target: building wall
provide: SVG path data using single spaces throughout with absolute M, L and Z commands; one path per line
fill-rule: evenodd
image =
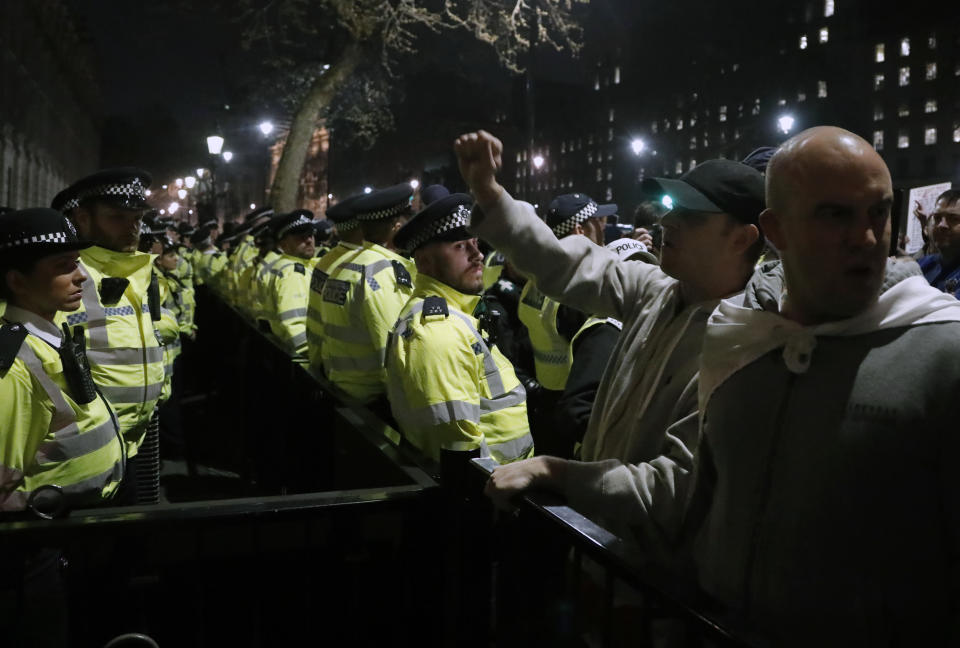
M 86 48 L 64 4 L 58 0 L 0 1 L 0 98 L 0 196 L 0 204 L 18 208 L 48 204 L 54 195 L 72 181 L 97 169 L 99 154 L 99 93 Z

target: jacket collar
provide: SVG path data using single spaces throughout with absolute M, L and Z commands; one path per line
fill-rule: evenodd
M 480 295 L 471 295 L 465 294 L 438 280 L 422 273 L 418 273 L 415 280 L 415 291 L 414 296 L 419 297 L 434 295 L 440 296 L 457 309 L 468 315 L 472 315 L 480 299 Z
M 56 324 L 47 320 L 35 313 L 12 305 L 8 305 L 3 318 L 11 322 L 17 322 L 23 325 L 29 333 L 43 340 L 55 348 L 59 348 L 61 343 L 62 333 Z
M 108 276 L 126 277 L 146 268 L 150 268 L 157 255 L 141 252 L 134 252 L 130 253 L 113 251 L 99 246 L 93 246 L 80 251 L 81 258 L 84 262 L 88 262 Z

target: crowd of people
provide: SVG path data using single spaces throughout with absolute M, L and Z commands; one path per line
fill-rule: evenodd
M 670 196 L 671 209 L 630 232 L 610 225 L 619 208 L 578 193 L 557 196 L 542 216 L 497 183 L 503 144 L 484 130 L 459 137 L 453 145 L 469 194 L 403 184 L 341 200 L 318 219 L 306 209 L 283 214 L 260 208 L 233 224 L 179 222 L 150 210 L 145 195 L 151 176 L 136 168 L 104 170 L 70 185 L 47 207 L 0 214 L 0 297 L 6 302 L 0 338 L 0 509 L 48 514 L 51 496 L 72 507 L 144 501 L 136 462 L 151 425 L 158 425 L 175 446 L 182 441 L 175 410 L 180 341 L 195 338 L 194 289 L 203 284 L 252 320 L 332 384 L 345 403 L 365 405 L 396 427 L 406 442 L 436 461 L 444 450 L 477 452 L 499 462 L 485 490 L 499 508 L 512 509 L 518 494 L 532 488 L 562 492 L 573 507 L 640 546 L 646 555 L 699 587 L 724 611 L 781 644 L 943 644 L 960 639 L 960 491 L 951 476 L 960 372 L 960 190 L 946 191 L 923 223 L 929 240 L 919 260 L 890 253 L 893 186 L 888 168 L 867 141 L 839 128 L 818 126 L 743 161 L 708 160 L 677 179 L 648 178 L 641 187 L 648 196 Z

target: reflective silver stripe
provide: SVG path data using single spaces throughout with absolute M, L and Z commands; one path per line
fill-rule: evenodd
M 92 349 L 87 352 L 88 359 L 99 366 L 122 366 L 149 364 L 163 361 L 163 347 L 157 346 L 142 348 L 136 348 L 122 347 L 102 349 Z
M 62 390 L 56 385 L 43 368 L 42 362 L 31 347 L 24 342 L 16 356 L 23 361 L 31 375 L 36 379 L 53 403 L 54 409 L 49 428 L 50 432 L 57 438 L 78 434 L 76 419 L 73 409 L 69 406 L 63 396 Z
M 109 347 L 109 340 L 106 325 L 106 313 L 100 302 L 94 282 L 82 264 L 79 265 L 87 279 L 82 285 L 82 302 L 85 310 L 87 325 L 87 331 L 89 343 L 87 347 Z
M 291 341 L 295 351 L 296 348 L 306 344 L 307 340 L 306 332 L 305 331 L 294 335 Z
M 296 317 L 305 317 L 307 314 L 307 308 L 297 308 L 285 311 L 278 314 L 278 319 L 282 321 Z
M 506 460 L 510 460 L 517 459 L 527 454 L 534 445 L 533 436 L 529 432 L 522 437 L 501 443 L 489 445 L 489 449 L 496 452 Z
M 349 270 L 359 273 L 362 273 L 364 269 L 364 266 L 350 262 L 344 262 L 337 266 L 334 272 L 338 271 L 342 269 Z
M 105 398 L 112 403 L 119 403 L 126 404 L 146 402 L 160 398 L 164 382 L 144 386 L 101 386 L 101 390 Z
M 325 359 L 323 363 L 326 370 L 355 371 L 375 371 L 383 368 L 384 364 L 383 360 L 384 354 L 380 353 L 361 357 L 336 356 Z
M 550 352 L 534 350 L 534 356 L 536 360 L 545 364 L 562 365 L 566 366 L 568 359 L 568 354 L 565 352 Z
M 116 462 L 113 467 L 103 472 L 76 483 L 67 486 L 63 486 L 62 489 L 67 495 L 75 495 L 87 494 L 94 489 L 102 489 L 104 485 L 112 481 L 119 481 L 123 473 L 123 467 L 122 460 Z
M 176 319 L 176 315 L 173 311 L 166 308 L 161 308 L 161 316 L 165 315 L 173 319 Z
M 518 384 L 513 390 L 490 399 L 480 398 L 480 409 L 481 415 L 517 406 L 525 402 L 526 398 L 525 390 L 522 384 Z
M 39 464 L 65 461 L 69 459 L 92 453 L 104 447 L 117 438 L 115 432 L 112 420 L 108 419 L 106 422 L 88 431 L 41 444 L 36 455 Z
M 463 420 L 479 423 L 481 413 L 481 409 L 479 405 L 466 401 L 452 400 L 410 410 L 402 415 L 404 423 L 408 423 L 416 428 L 420 428 Z
M 479 332 L 474 327 L 468 316 L 454 308 L 449 308 L 450 313 L 460 318 L 468 328 L 481 346 L 483 352 L 485 376 L 491 393 L 496 394 L 502 394 L 505 390 L 502 379 L 493 356 Z
M 366 276 L 373 277 L 384 269 L 392 267 L 392 261 L 388 259 L 383 259 L 370 264 L 367 264 L 364 269 Z
M 324 334 L 329 337 L 334 338 L 340 341 L 355 343 L 370 343 L 370 334 L 365 328 L 359 327 L 348 327 L 325 323 L 324 326 Z
M 446 450 L 455 451 L 471 451 L 484 446 L 482 439 L 478 439 L 475 441 L 448 441 L 441 444 L 441 447 Z

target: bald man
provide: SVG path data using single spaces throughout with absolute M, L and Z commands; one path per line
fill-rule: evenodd
M 954 298 L 928 286 L 913 262 L 888 262 L 893 194 L 889 170 L 870 145 L 856 135 L 837 128 L 821 127 L 803 132 L 782 145 L 767 170 L 767 208 L 759 218 L 765 234 L 780 251 L 783 262 L 762 265 L 742 296 L 722 301 L 707 324 L 700 375 L 701 443 L 696 460 L 694 494 L 684 522 L 700 587 L 729 611 L 777 645 L 958 645 L 958 555 L 960 551 L 960 474 L 954 465 L 960 449 L 960 307 Z

